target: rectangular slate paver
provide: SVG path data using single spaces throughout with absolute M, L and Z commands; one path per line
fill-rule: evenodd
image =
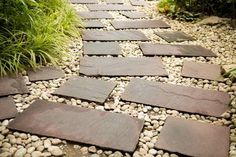
M 96 4 L 99 2 L 96 0 L 69 0 L 72 2 L 70 3 L 77 4 Z
M 17 111 L 14 101 L 12 97 L 4 97 L 0 98 L 0 120 L 8 119 L 11 118 L 15 117 L 17 113 Z
M 123 0 L 106 0 L 106 3 L 109 4 L 124 4 Z
M 135 7 L 131 6 L 132 5 L 128 5 L 112 4 L 91 4 L 87 5 L 87 6 L 90 11 L 125 11 L 136 10 Z
M 100 103 L 104 103 L 105 101 L 113 90 L 115 88 L 116 84 L 112 82 L 108 82 L 106 81 L 93 79 L 89 78 L 78 77 L 74 77 L 70 79 L 52 94 L 68 97 L 71 97 L 85 100 L 92 101 Z
M 99 146 L 99 147 L 113 149 L 130 152 L 134 151 L 138 142 L 140 133 L 144 125 L 144 121 L 136 118 L 131 117 L 127 115 L 108 112 L 85 108 L 77 107 L 69 105 L 45 101 L 46 100 L 38 100 L 35 102 L 21 114 L 14 119 L 7 127 L 11 129 L 49 137 L 54 137 L 71 141 Z
M 147 17 L 147 15 L 143 12 L 136 11 L 132 11 L 126 12 L 128 11 L 124 12 L 121 12 L 120 14 L 127 17 L 127 18 L 134 19 L 138 19 Z
M 103 28 L 106 26 L 100 21 L 84 21 L 84 28 Z
M 82 12 L 77 12 L 78 15 L 83 19 L 113 19 L 113 16 L 107 12 L 101 11 L 94 12 L 84 11 L 80 11 Z
M 161 20 L 140 20 L 136 21 L 113 21 L 111 22 L 112 26 L 116 29 L 141 29 L 158 28 L 170 28 L 170 26 Z
M 228 127 L 215 125 L 196 121 L 177 118 L 169 117 L 166 121 L 165 125 L 162 129 L 156 144 L 155 143 L 155 148 L 159 149 L 163 149 L 171 152 L 178 153 L 188 156 L 203 157 L 228 157 L 229 147 L 229 142 L 230 130 Z
M 93 43 L 89 42 L 84 42 L 83 45 L 84 54 L 89 55 L 120 55 L 122 54 L 121 47 L 120 48 L 119 43 L 115 42 L 91 42 Z
M 0 97 L 5 96 L 16 94 L 25 94 L 29 92 L 26 85 L 24 80 L 22 76 L 19 76 L 15 77 L 0 77 Z
M 144 0 L 130 0 L 131 5 L 136 6 L 145 6 L 149 4 Z
M 204 63 L 198 63 L 190 61 L 184 61 L 184 62 L 181 75 L 185 77 L 190 77 L 204 79 L 212 80 L 221 81 L 224 79 L 222 75 L 221 76 L 222 69 L 220 65 L 216 65 Z
M 103 31 L 91 30 L 87 30 L 82 33 L 82 39 L 85 41 L 149 41 L 149 40 L 142 32 L 138 31 Z
M 228 105 L 230 101 L 229 94 L 222 92 L 210 90 L 205 90 L 197 88 L 188 87 L 163 83 L 156 82 L 143 80 L 139 79 L 132 79 L 122 96 L 122 100 L 128 101 L 145 104 L 147 105 L 163 107 L 191 113 L 195 113 L 199 114 L 212 116 L 219 117 L 228 110 Z
M 144 43 L 139 44 L 139 45 L 144 55 L 157 55 L 170 56 L 174 55 L 175 56 L 194 57 L 200 56 L 205 57 L 216 57 L 216 56 L 212 51 L 205 48 L 201 46 L 197 45 L 180 45 L 160 44 Z
M 183 32 L 175 31 L 166 31 L 164 32 L 156 32 L 155 34 L 157 35 L 168 42 L 180 42 L 187 41 L 191 41 L 195 40 L 194 38 L 188 35 Z
M 85 57 L 80 59 L 80 73 L 85 75 L 92 76 L 147 76 L 166 76 L 168 75 L 163 66 L 161 59 L 156 57 L 152 58 L 131 57 L 126 58 L 108 57 Z

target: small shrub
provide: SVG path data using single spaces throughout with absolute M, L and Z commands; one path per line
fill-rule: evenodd
M 236 82 L 236 68 L 233 69 L 229 71 L 224 74 L 224 77 L 227 77 L 231 79 L 233 83 L 235 80 Z

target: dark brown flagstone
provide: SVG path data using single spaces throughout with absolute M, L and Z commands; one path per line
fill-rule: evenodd
M 147 76 L 166 76 L 168 75 L 164 68 L 164 66 L 162 63 L 161 59 L 156 57 L 152 58 L 148 58 L 144 57 L 143 58 L 139 57 L 131 57 L 125 58 L 109 57 L 82 57 L 80 61 L 80 73 L 85 75 L 92 76 Z
M 229 109 L 228 105 L 230 101 L 230 97 L 228 93 L 210 90 L 206 90 L 202 89 L 169 84 L 150 81 L 139 79 L 132 79 L 121 98 L 126 101 L 128 101 L 145 104 L 147 105 L 163 107 L 191 113 L 195 113 L 205 115 L 219 117 L 225 112 Z
M 127 115 L 108 112 L 85 108 L 77 107 L 69 105 L 45 101 L 46 100 L 37 100 L 28 108 L 22 113 L 13 120 L 7 127 L 11 129 L 49 137 L 54 137 L 71 141 L 99 146 L 99 147 L 113 149 L 130 152 L 134 151 L 138 142 L 140 133 L 144 125 L 144 121 L 136 118 L 131 117 Z
M 147 15 L 143 12 L 135 11 L 131 11 L 127 12 L 128 11 L 124 12 L 121 12 L 120 14 L 125 16 L 131 19 L 138 19 L 147 17 Z
M 167 31 L 163 32 L 156 32 L 155 34 L 157 35 L 168 42 L 177 42 L 190 41 L 195 40 L 194 38 L 188 35 L 183 32 L 175 31 Z
M 96 0 L 69 0 L 72 2 L 70 3 L 77 4 L 96 4 L 99 2 Z
M 100 21 L 84 21 L 84 28 L 103 28 L 106 26 Z
M 131 5 L 136 6 L 145 6 L 149 4 L 144 0 L 130 0 Z
M 132 5 L 128 5 L 112 4 L 91 4 L 87 5 L 87 6 L 90 11 L 125 11 L 136 10 L 135 7 L 131 6 Z
M 77 12 L 78 15 L 83 19 L 113 19 L 113 16 L 107 12 L 101 11 L 94 12 L 84 11 L 80 11 L 82 12 Z
M 123 0 L 106 0 L 106 3 L 109 4 L 123 4 L 124 3 Z
M 17 113 L 17 111 L 14 101 L 12 97 L 4 97 L 0 98 L 0 120 L 8 119 L 11 118 L 15 117 Z
M 161 44 L 143 43 L 139 44 L 139 45 L 144 55 L 157 55 L 170 56 L 175 55 L 173 56 L 195 57 L 193 56 L 211 57 L 216 57 L 216 56 L 212 51 L 205 48 L 201 46 L 197 45 L 179 45 L 165 44 Z
M 171 152 L 178 153 L 188 156 L 203 157 L 228 157 L 229 149 L 230 145 L 229 144 L 230 129 L 228 127 L 209 124 L 192 120 L 188 120 L 184 119 L 168 117 L 165 124 L 161 131 L 156 144 L 155 143 L 155 148 L 160 149 L 166 150 Z
M 121 55 L 122 53 L 121 49 L 119 45 L 119 43 L 115 42 L 84 42 L 83 45 L 84 54 L 89 55 Z

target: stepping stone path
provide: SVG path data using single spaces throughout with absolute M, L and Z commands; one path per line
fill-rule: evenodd
M 70 3 L 77 4 L 97 4 L 98 2 L 98 0 L 69 0 L 72 2 Z
M 88 42 L 84 42 L 83 44 L 83 48 L 84 54 L 89 55 L 121 55 L 122 53 L 121 49 L 119 45 L 119 43 L 115 42 L 90 42 L 92 43 Z
M 156 32 L 155 34 L 162 38 L 168 42 L 177 42 L 190 41 L 195 40 L 195 39 L 188 35 L 182 32 L 172 31 L 167 31 L 163 32 Z
M 14 101 L 12 97 L 2 97 L 4 98 L 0 98 L 0 120 L 8 119 L 11 118 L 15 117 L 17 113 L 17 111 Z
M 109 4 L 122 4 L 125 3 L 121 0 L 106 0 L 106 3 Z
M 146 6 L 147 4 L 145 0 L 130 0 L 131 5 L 136 6 Z
M 87 6 L 90 11 L 127 11 L 136 10 L 135 7 L 134 7 L 130 5 L 126 5 L 112 4 L 91 4 L 87 5 Z
M 127 17 L 131 19 L 135 19 L 146 18 L 147 16 L 144 12 L 132 11 L 130 12 L 125 12 L 119 13 L 122 15 Z
M 78 15 L 83 19 L 113 19 L 112 15 L 107 12 L 101 11 L 97 12 L 93 12 L 84 11 L 80 12 L 77 12 Z
M 87 28 L 103 28 L 106 26 L 100 21 L 85 21 L 84 23 L 84 27 Z

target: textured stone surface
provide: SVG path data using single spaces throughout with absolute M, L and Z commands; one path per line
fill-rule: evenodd
M 144 6 L 148 5 L 146 1 L 144 0 L 130 0 L 130 3 L 134 6 Z
M 178 153 L 189 156 L 210 157 L 228 157 L 229 147 L 229 141 L 230 129 L 227 127 L 204 123 L 191 120 L 169 117 L 166 122 L 160 133 L 159 137 L 155 146 L 158 149 L 163 149 L 172 152 Z
M 135 7 L 134 7 L 130 5 L 126 5 L 112 4 L 91 4 L 87 5 L 87 6 L 90 11 L 123 11 L 136 10 Z
M 185 77 L 190 77 L 204 79 L 213 80 L 222 81 L 224 79 L 221 73 L 222 70 L 220 65 L 216 65 L 204 63 L 198 63 L 190 61 L 184 61 L 184 62 L 181 75 Z
M 124 58 L 118 58 L 112 57 L 114 58 L 94 57 L 85 57 L 80 59 L 80 73 L 83 74 L 93 76 L 146 76 L 144 75 L 151 76 L 166 76 L 168 75 L 163 66 L 161 59 L 156 57 L 152 58 L 136 58 L 132 57 Z
M 50 102 L 42 100 L 36 100 L 28 109 L 18 116 L 7 126 L 11 129 L 27 132 L 39 135 L 59 138 L 82 143 L 89 144 L 101 147 L 120 150 L 130 152 L 134 151 L 138 142 L 139 136 L 144 124 L 144 121 L 131 117 L 127 115 L 114 113 L 95 110 L 57 103 Z
M 87 28 L 103 28 L 106 26 L 100 21 L 84 21 L 84 27 Z
M 120 14 L 125 16 L 131 19 L 135 19 L 144 18 L 148 16 L 143 12 L 135 11 L 131 11 L 129 12 L 124 12 L 120 13 Z
M 143 80 L 139 79 L 132 79 L 130 83 L 122 96 L 123 100 L 155 106 L 163 107 L 177 110 L 192 113 L 196 113 L 206 115 L 219 117 L 228 110 L 228 105 L 230 101 L 229 94 L 222 92 L 215 91 L 211 90 L 206 90 L 195 88 L 169 84 Z
M 17 111 L 13 98 L 9 97 L 2 97 L 4 98 L 0 98 L 0 120 L 2 120 L 15 117 L 17 113 Z
M 109 4 L 123 4 L 124 3 L 123 0 L 106 0 L 106 3 Z
M 100 11 L 96 12 L 82 11 L 81 12 L 77 12 L 77 13 L 81 18 L 86 19 L 113 19 L 113 16 L 107 12 Z
M 78 77 L 74 77 L 70 79 L 58 89 L 54 92 L 54 94 L 63 96 L 68 97 L 72 97 L 76 98 L 81 99 L 98 102 L 100 103 L 104 103 L 114 88 L 115 88 L 116 84 L 112 82 L 108 82 L 106 81 L 93 79 L 89 78 Z
M 72 2 L 70 3 L 79 4 L 96 4 L 99 2 L 96 0 L 69 0 Z
M 194 38 L 188 35 L 183 32 L 175 31 L 167 31 L 163 32 L 156 32 L 155 34 L 157 35 L 168 42 L 177 42 L 190 41 L 195 40 Z
M 84 42 L 83 45 L 84 54 L 89 55 L 118 55 L 122 54 L 121 47 L 120 49 L 119 43 L 113 42 L 91 42 L 93 43 L 88 42 Z
M 171 55 L 178 56 L 195 56 L 212 57 L 216 57 L 216 56 L 212 51 L 198 45 L 179 45 L 161 44 L 160 44 L 142 43 L 141 42 L 140 47 L 144 55 L 158 55 L 173 56 Z

